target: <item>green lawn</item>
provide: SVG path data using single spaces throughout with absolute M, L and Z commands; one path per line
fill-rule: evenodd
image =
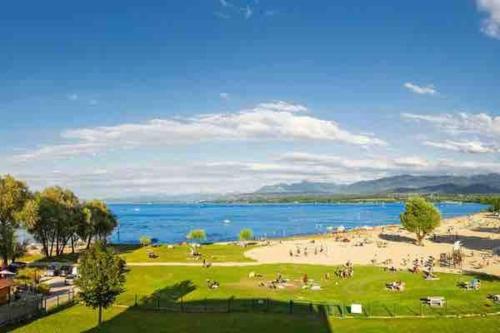
M 354 277 L 347 280 L 335 278 L 324 280 L 324 273 L 333 271 L 335 267 L 281 264 L 244 267 L 213 267 L 209 268 L 182 266 L 165 266 L 131 267 L 127 275 L 126 290 L 117 300 L 117 305 L 133 305 L 138 294 L 139 308 L 115 307 L 105 312 L 105 323 L 100 332 L 135 332 L 143 330 L 150 332 L 323 332 L 453 332 L 460 331 L 493 332 L 500 322 L 500 317 L 457 319 L 434 318 L 400 319 L 367 319 L 363 314 L 358 318 L 340 318 L 332 316 L 327 319 L 321 315 L 333 307 L 326 306 L 314 307 L 312 312 L 307 305 L 308 301 L 332 304 L 359 302 L 373 315 L 418 315 L 420 310 L 420 298 L 431 295 L 445 296 L 449 304 L 445 314 L 463 312 L 487 312 L 500 311 L 500 307 L 487 299 L 486 295 L 500 292 L 500 281 L 496 278 L 481 276 L 482 288 L 478 291 L 464 291 L 456 286 L 457 282 L 470 280 L 473 276 L 461 276 L 449 274 L 439 274 L 440 281 L 425 281 L 422 276 L 404 272 L 384 272 L 381 268 L 368 266 L 356 267 Z M 77 305 L 9 331 L 20 332 L 95 332 L 96 312 Z M 254 312 L 208 313 L 177 313 L 147 310 L 158 305 L 156 296 L 160 299 L 159 305 L 163 307 L 171 305 L 173 300 L 183 299 L 184 310 L 203 312 L 205 307 L 223 312 L 227 310 L 227 300 L 234 295 L 236 299 L 231 302 L 231 310 L 247 310 L 252 307 Z M 278 272 L 290 280 L 291 288 L 273 290 L 258 286 L 259 282 L 275 279 Z M 383 284 L 395 280 L 406 281 L 407 289 L 402 294 L 386 291 Z M 320 291 L 305 290 L 301 289 L 301 278 L 306 273 L 323 287 Z M 218 280 L 220 289 L 211 290 L 207 287 L 206 279 Z M 266 303 L 250 303 L 249 299 L 271 299 L 271 307 L 266 308 Z M 444 314 L 444 309 L 432 311 L 424 307 L 424 315 Z M 294 300 L 294 315 L 288 314 L 289 300 Z M 262 278 L 249 278 L 250 271 L 262 274 Z
M 200 262 L 204 258 L 211 262 L 249 262 L 253 260 L 244 256 L 244 253 L 253 247 L 251 246 L 244 247 L 233 244 L 212 244 L 208 245 L 204 245 L 199 248 L 199 253 L 203 256 L 197 260 L 190 255 L 190 247 L 187 245 L 175 245 L 172 249 L 167 245 L 162 245 L 155 247 L 140 247 L 136 245 L 113 245 L 116 250 L 126 261 L 131 263 L 136 262 Z M 154 258 L 149 258 L 148 253 L 152 252 L 158 257 Z
M 78 305 L 72 307 L 39 319 L 26 325 L 15 328 L 10 328 L 1 332 L 32 333 L 65 333 L 88 332 L 175 332 L 192 333 L 239 332 L 243 333 L 268 332 L 310 332 L 321 333 L 338 332 L 342 333 L 355 332 L 373 333 L 378 332 L 485 332 L 497 332 L 500 324 L 500 317 L 449 319 L 391 319 L 385 320 L 363 319 L 331 319 L 328 323 L 318 317 L 269 314 L 262 313 L 202 314 L 181 314 L 118 308 L 114 308 L 104 311 L 104 323 L 100 330 L 96 329 L 96 311 Z
M 361 267 L 356 266 L 354 278 L 343 280 L 338 278 L 324 279 L 324 274 L 328 272 L 332 273 L 335 268 L 326 266 L 281 264 L 240 267 L 213 267 L 209 268 L 180 266 L 174 267 L 132 267 L 127 277 L 126 292 L 118 297 L 118 304 L 133 305 L 137 293 L 139 301 L 153 294 L 165 302 L 172 298 L 178 300 L 182 297 L 185 302 L 194 302 L 202 300 L 226 300 L 233 296 L 239 299 L 252 298 L 268 298 L 278 301 L 309 301 L 341 304 L 362 303 L 370 315 L 420 315 L 421 308 L 426 315 L 441 313 L 443 314 L 489 312 L 500 311 L 500 306 L 493 304 L 486 295 L 500 293 L 500 279 L 484 276 L 477 276 L 483 282 L 480 291 L 466 291 L 456 286 L 458 282 L 471 280 L 475 275 L 462 276 L 451 274 L 438 274 L 440 281 L 425 281 L 421 275 L 404 272 L 393 273 L 384 271 L 380 268 L 367 266 Z M 421 307 L 421 298 L 427 296 L 444 296 L 449 304 L 445 309 L 432 310 L 426 307 Z M 259 287 L 259 282 L 275 279 L 278 272 L 290 280 L 292 287 L 273 290 L 265 287 Z M 322 291 L 302 290 L 301 279 L 305 273 L 321 285 Z M 396 280 L 406 281 L 406 290 L 400 293 L 387 291 L 384 284 Z M 212 290 L 207 287 L 206 279 L 217 280 L 220 284 L 220 288 Z M 249 273 L 253 271 L 264 276 L 261 278 L 249 278 Z
M 334 319 L 330 320 L 330 324 L 334 332 L 349 333 L 356 333 L 360 332 L 367 333 L 394 333 L 399 332 L 412 333 L 433 332 L 446 333 L 469 332 L 473 332 L 490 333 L 499 332 L 500 322 L 500 316 L 492 317 L 456 318 L 420 319 L 388 319 L 384 320 L 364 319 Z
M 244 256 L 244 252 L 256 247 L 251 245 L 244 247 L 234 244 L 210 244 L 199 247 L 199 252 L 202 256 L 197 259 L 190 255 L 190 247 L 187 245 L 175 245 L 172 249 L 167 245 L 162 245 L 155 247 L 141 247 L 137 245 L 112 245 L 116 252 L 128 262 L 132 263 L 137 262 L 201 262 L 203 258 L 211 262 L 250 262 L 254 260 Z M 78 254 L 72 254 L 68 253 L 60 256 L 56 256 L 48 258 L 44 257 L 40 254 L 36 254 L 26 255 L 19 259 L 19 261 L 28 262 L 70 262 L 75 263 L 78 259 Z M 147 254 L 152 251 L 157 257 L 152 259 Z

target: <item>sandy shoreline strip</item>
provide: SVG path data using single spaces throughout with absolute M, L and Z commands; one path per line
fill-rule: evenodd
M 339 265 L 350 261 L 356 264 L 372 264 L 390 266 L 402 269 L 408 269 L 414 259 L 427 259 L 430 255 L 439 260 L 441 253 L 451 253 L 455 240 L 461 241 L 465 259 L 461 267 L 449 268 L 436 266 L 436 270 L 449 272 L 458 271 L 469 271 L 480 272 L 500 276 L 500 257 L 493 249 L 500 249 L 500 218 L 489 213 L 479 213 L 472 215 L 445 219 L 441 225 L 429 239 L 424 241 L 424 246 L 418 246 L 414 244 L 414 235 L 402 229 L 400 225 L 388 225 L 375 227 L 368 229 L 358 229 L 347 231 L 339 236 L 321 235 L 300 236 L 288 239 L 274 239 L 267 245 L 247 251 L 245 255 L 261 263 L 285 263 L 306 264 Z

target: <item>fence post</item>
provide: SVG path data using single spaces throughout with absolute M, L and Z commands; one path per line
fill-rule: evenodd
M 204 311 L 207 312 L 207 298 L 205 298 L 204 303 Z
M 230 313 L 231 311 L 231 302 L 232 298 L 231 297 L 228 299 L 227 308 L 227 312 Z
M 138 304 L 137 299 L 138 301 L 137 294 L 135 294 L 135 301 L 134 306 L 137 306 Z
M 157 301 L 157 309 L 161 308 L 160 307 L 160 299 L 158 296 Z
M 292 314 L 293 312 L 293 300 L 290 300 L 289 303 L 289 313 Z
M 310 312 L 313 312 L 313 305 L 311 301 L 309 305 Z
M 181 308 L 180 306 L 181 309 L 181 312 L 184 312 L 184 308 L 183 299 L 181 296 L 180 303 Z

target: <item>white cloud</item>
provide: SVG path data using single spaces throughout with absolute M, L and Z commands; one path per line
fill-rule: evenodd
M 62 137 L 72 143 L 46 146 L 14 157 L 17 161 L 23 161 L 44 158 L 58 158 L 84 154 L 93 154 L 114 149 L 127 149 L 141 147 L 159 147 L 183 144 L 190 144 L 209 141 L 220 141 L 239 140 L 254 141 L 261 140 L 276 141 L 303 140 L 330 141 L 363 146 L 376 145 L 385 145 L 384 141 L 372 136 L 357 134 L 352 133 L 340 127 L 335 121 L 319 119 L 309 115 L 302 115 L 308 109 L 301 105 L 280 101 L 258 104 L 255 108 L 233 113 L 208 114 L 184 119 L 155 119 L 142 123 L 132 123 L 113 126 L 73 129 L 62 132 Z
M 230 96 L 230 94 L 225 92 L 221 92 L 219 95 L 220 98 L 224 100 L 229 100 Z
M 253 14 L 253 9 L 251 7 L 247 5 L 246 7 L 242 8 L 243 15 L 245 19 L 249 19 Z
M 408 113 L 403 113 L 402 117 L 407 119 L 428 122 L 440 128 L 451 132 L 472 133 L 495 136 L 500 136 L 500 116 L 491 116 L 485 113 L 471 114 L 465 113 L 429 115 Z
M 493 153 L 500 152 L 500 116 L 491 116 L 485 113 L 471 114 L 465 113 L 428 115 L 424 114 L 402 113 L 403 118 L 415 121 L 429 123 L 445 133 L 454 137 L 454 139 L 438 140 L 427 140 L 423 143 L 428 146 L 457 152 L 478 154 L 481 153 Z
M 493 38 L 500 39 L 500 0 L 477 0 L 477 4 L 480 11 L 486 13 L 487 17 L 482 20 L 481 25 L 481 31 L 485 34 Z
M 500 148 L 493 145 L 488 145 L 480 141 L 460 141 L 446 140 L 443 142 L 438 142 L 428 141 L 424 142 L 425 145 L 438 148 L 454 151 L 460 152 L 477 154 L 480 153 L 491 153 L 500 152 Z
M 75 93 L 67 95 L 67 99 L 72 101 L 76 101 L 77 100 L 79 96 L 76 94 Z
M 435 95 L 438 93 L 434 86 L 433 85 L 421 86 L 415 84 L 410 82 L 406 82 L 403 86 L 412 92 L 421 95 Z

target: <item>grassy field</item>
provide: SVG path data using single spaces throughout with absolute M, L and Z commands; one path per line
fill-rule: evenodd
M 244 252 L 252 249 L 256 245 L 251 245 L 244 247 L 234 244 L 209 244 L 197 249 L 202 256 L 197 259 L 190 254 L 190 247 L 187 245 L 177 245 L 170 247 L 166 245 L 142 247 L 137 245 L 113 245 L 113 247 L 120 256 L 130 263 L 139 262 L 201 262 L 203 258 L 211 262 L 251 262 L 253 260 L 244 256 Z M 30 262 L 60 262 L 75 263 L 78 259 L 78 254 L 67 253 L 63 255 L 51 257 L 44 257 L 40 254 L 29 254 L 22 257 L 17 261 Z M 148 252 L 152 252 L 157 256 L 154 258 L 150 258 Z
M 202 257 L 211 262 L 249 262 L 253 260 L 244 256 L 244 253 L 253 247 L 251 246 L 244 247 L 233 244 L 211 244 L 202 246 L 198 250 L 202 256 L 197 261 L 190 253 L 190 247 L 187 245 L 176 245 L 172 248 L 166 245 L 162 245 L 155 247 L 141 247 L 134 245 L 115 245 L 114 248 L 126 261 L 131 263 L 136 262 L 201 262 Z M 147 254 L 152 251 L 157 257 L 152 259 Z
M 315 307 L 313 312 L 307 311 L 306 302 L 310 301 L 317 302 L 347 304 L 359 301 L 371 315 L 418 315 L 421 308 L 420 298 L 427 296 L 445 296 L 448 302 L 446 314 L 473 312 L 487 312 L 500 311 L 500 307 L 487 299 L 487 294 L 500 293 L 500 279 L 479 275 L 483 287 L 478 291 L 466 291 L 457 287 L 457 282 L 469 280 L 475 276 L 461 276 L 449 274 L 439 274 L 440 281 L 425 281 L 422 276 L 404 272 L 390 273 L 376 267 L 356 266 L 354 278 L 343 280 L 332 276 L 334 267 L 307 265 L 288 265 L 282 264 L 245 267 L 213 267 L 209 268 L 181 266 L 169 266 L 131 267 L 127 275 L 126 290 L 117 300 L 117 307 L 105 311 L 105 323 L 100 330 L 95 330 L 96 312 L 79 305 L 55 313 L 18 328 L 8 330 L 16 332 L 134 332 L 145 330 L 152 332 L 347 332 L 435 332 L 454 332 L 461 331 L 494 332 L 500 323 L 500 317 L 457 319 L 367 319 L 364 314 L 357 318 L 340 319 L 332 316 L 327 318 Z M 250 299 L 270 299 L 280 312 L 261 308 L 259 312 L 207 313 L 179 313 L 145 310 L 148 306 L 141 303 L 156 304 L 156 297 L 161 298 L 160 305 L 182 299 L 186 307 L 206 306 L 224 311 L 227 300 L 231 297 L 244 301 Z M 284 278 L 289 279 L 290 287 L 276 290 L 258 286 L 260 282 L 275 279 L 279 271 Z M 303 290 L 300 283 L 304 273 L 321 285 L 322 291 Z M 384 288 L 385 283 L 397 280 L 406 281 L 407 289 L 401 293 L 390 292 Z M 287 313 L 289 300 L 304 304 L 302 311 L 295 310 L 293 315 Z M 220 282 L 220 287 L 214 290 L 207 288 L 206 278 Z M 435 310 L 424 308 L 424 315 L 444 314 L 445 309 Z M 135 308 L 125 308 L 134 304 L 137 293 L 140 307 Z M 256 278 L 248 277 L 251 271 L 263 276 Z M 333 278 L 327 279 L 323 276 L 329 271 Z M 151 303 L 152 294 L 155 298 Z
M 298 302 L 324 302 L 340 304 L 362 303 L 371 315 L 390 315 L 394 313 L 401 315 L 420 315 L 421 307 L 424 314 L 443 313 L 451 314 L 456 313 L 500 311 L 500 307 L 487 299 L 488 294 L 500 294 L 500 280 L 488 276 L 439 274 L 440 279 L 436 281 L 427 281 L 419 274 L 412 274 L 408 272 L 385 272 L 381 268 L 368 266 L 356 267 L 354 277 L 350 279 L 340 279 L 333 276 L 334 267 L 308 265 L 265 265 L 245 267 L 212 267 L 207 269 L 200 267 L 132 267 L 127 277 L 126 290 L 118 299 L 118 304 L 133 305 L 137 293 L 139 301 L 154 294 L 162 300 L 178 300 L 182 297 L 185 302 L 204 300 L 226 300 L 232 296 L 240 299 L 251 298 L 268 298 L 279 301 L 287 302 L 291 300 Z M 426 307 L 422 307 L 420 299 L 427 296 L 444 296 L 448 303 L 446 309 L 432 310 Z M 279 271 L 288 280 L 291 286 L 284 289 L 271 289 L 259 286 L 259 282 L 265 282 L 275 279 Z M 482 288 L 477 291 L 467 291 L 457 286 L 460 281 L 468 281 L 475 277 L 482 281 Z M 321 285 L 322 290 L 303 290 L 301 280 L 304 274 Z M 406 282 L 406 291 L 399 293 L 386 290 L 385 284 L 397 280 Z M 213 290 L 207 287 L 206 279 L 214 280 L 220 283 L 220 288 Z M 250 271 L 263 276 L 259 278 L 249 278 Z M 332 277 L 327 280 L 324 276 L 328 271 Z
M 100 329 L 96 329 L 96 311 L 79 305 L 72 307 L 42 318 L 23 326 L 10 328 L 1 332 L 32 333 L 65 333 L 88 332 L 183 332 L 187 333 L 244 332 L 310 332 L 321 333 L 338 332 L 342 333 L 355 332 L 373 333 L 378 332 L 483 332 L 497 332 L 500 324 L 500 317 L 449 319 L 389 319 L 385 320 L 363 319 L 332 319 L 328 321 L 317 317 L 306 317 L 282 314 L 283 315 L 259 313 L 257 314 L 245 313 L 219 314 L 183 314 L 148 311 L 120 308 L 114 308 L 104 311 L 104 323 Z

